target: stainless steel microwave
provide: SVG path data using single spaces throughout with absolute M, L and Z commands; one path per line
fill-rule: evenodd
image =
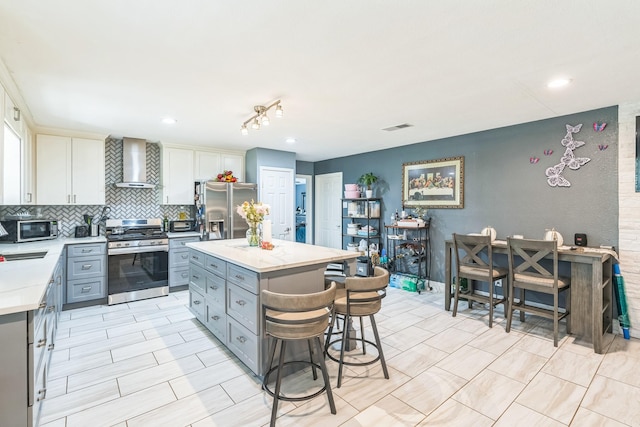
M 32 220 L 5 220 L 1 223 L 8 234 L 0 238 L 3 241 L 9 241 L 15 243 L 29 242 L 43 240 L 54 239 L 58 237 L 58 220 L 30 219 Z

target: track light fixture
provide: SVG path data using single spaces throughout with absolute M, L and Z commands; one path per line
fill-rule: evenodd
M 241 127 L 241 135 L 248 135 L 248 129 L 247 125 L 251 123 L 251 128 L 258 131 L 261 127 L 261 125 L 267 126 L 270 124 L 270 120 L 266 113 L 272 108 L 275 107 L 275 116 L 280 119 L 283 115 L 283 109 L 281 105 L 281 100 L 279 100 L 266 107 L 264 106 L 254 106 L 255 114 L 244 122 Z

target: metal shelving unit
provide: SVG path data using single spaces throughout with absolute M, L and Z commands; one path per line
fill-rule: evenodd
M 359 198 L 355 199 L 345 198 L 342 201 L 342 225 L 343 249 L 347 249 L 348 243 L 356 243 L 363 239 L 367 241 L 367 256 L 370 256 L 370 247 L 371 243 L 376 243 L 379 251 L 381 249 L 382 235 L 382 222 L 381 215 L 382 207 L 380 198 Z M 376 234 L 354 234 L 348 233 L 349 228 L 347 224 L 357 224 L 360 226 L 372 227 L 376 230 Z
M 425 221 L 423 226 L 415 227 L 411 227 L 395 225 L 384 225 L 385 229 L 387 254 L 389 260 L 388 266 L 391 273 L 397 273 L 414 274 L 420 279 L 425 280 L 425 290 L 431 290 L 429 282 L 431 269 L 430 240 L 429 234 L 431 218 L 430 218 Z M 389 236 L 402 236 L 393 238 Z M 415 270 L 411 267 L 415 265 Z M 420 293 L 420 287 L 417 292 Z

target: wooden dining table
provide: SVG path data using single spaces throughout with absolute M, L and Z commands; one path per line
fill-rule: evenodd
M 571 272 L 570 307 L 571 335 L 592 344 L 595 353 L 602 354 L 604 350 L 604 335 L 608 332 L 612 332 L 613 322 L 613 263 L 615 259 L 615 252 L 608 249 L 584 247 L 576 247 L 560 246 L 558 250 L 558 262 L 563 263 L 569 263 Z M 445 240 L 445 310 L 450 311 L 452 293 L 452 276 L 454 257 L 452 240 Z M 493 254 L 508 254 L 507 242 L 503 240 L 495 240 L 492 244 Z

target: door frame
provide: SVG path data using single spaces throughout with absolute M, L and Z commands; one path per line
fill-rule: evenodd
M 286 172 L 290 175 L 291 185 L 289 189 L 289 196 L 291 200 L 291 204 L 288 210 L 291 216 L 292 222 L 290 226 L 290 232 L 289 236 L 291 236 L 293 241 L 295 242 L 295 173 L 294 169 L 288 168 L 277 167 L 267 166 L 259 166 L 259 175 L 258 196 L 258 200 L 263 200 L 263 193 L 262 195 L 263 188 L 263 176 L 267 174 L 263 173 L 270 170 L 273 171 L 282 172 Z
M 329 196 L 330 197 L 334 197 L 340 200 L 340 210 L 342 207 L 342 184 L 344 179 L 342 172 L 334 172 L 332 173 L 328 173 L 315 175 L 315 185 L 320 189 L 322 186 L 318 184 L 318 179 L 331 178 L 340 178 L 340 186 L 338 192 Z M 340 248 L 341 250 L 343 245 L 342 232 L 342 224 L 340 223 L 338 227 L 338 232 L 340 235 Z M 317 235 L 319 231 L 318 227 L 314 227 L 314 245 L 320 240 Z M 322 201 L 318 199 L 318 203 L 314 205 L 317 208 Z M 320 190 L 316 191 L 316 197 L 318 197 Z M 338 211 L 340 214 L 340 220 L 341 222 L 342 215 L 340 211 Z M 315 218 L 319 218 L 319 214 L 315 214 Z
M 314 202 L 313 204 L 314 198 L 313 187 L 314 183 L 312 175 L 300 174 L 296 174 L 295 178 L 298 179 L 298 178 L 306 180 L 306 196 L 305 200 L 306 206 L 305 205 L 306 219 L 306 229 L 305 242 L 309 244 L 314 244 L 314 235 L 313 231 L 314 227 L 313 221 L 314 215 Z

